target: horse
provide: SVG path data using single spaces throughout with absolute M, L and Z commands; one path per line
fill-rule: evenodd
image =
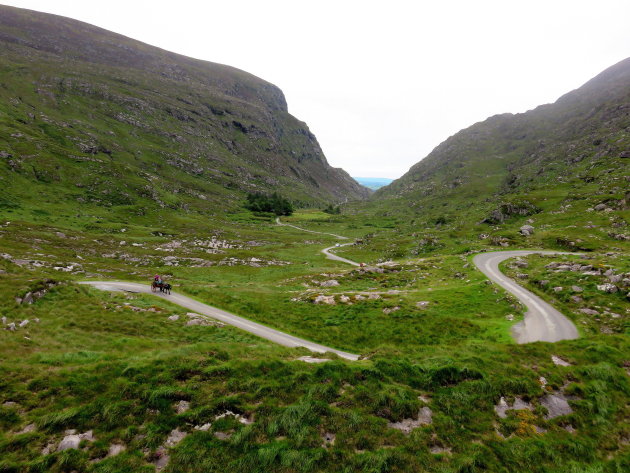
M 160 291 L 166 294 L 170 295 L 171 293 L 171 288 L 172 288 L 171 284 L 167 283 L 162 283 L 162 288 L 161 286 Z

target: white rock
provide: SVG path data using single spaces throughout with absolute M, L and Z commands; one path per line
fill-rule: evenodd
M 29 324 L 29 320 L 28 319 L 24 319 L 26 320 L 21 321 L 19 325 L 19 327 L 24 327 Z
M 173 315 L 168 317 L 168 320 L 172 321 L 176 321 L 179 320 L 179 315 Z
M 320 295 L 315 298 L 314 303 L 317 304 L 322 304 L 335 305 L 335 300 L 334 296 L 330 296 Z
M 185 412 L 190 409 L 190 404 L 189 402 L 184 400 L 180 400 L 176 405 L 176 410 L 177 414 L 181 414 Z
M 179 443 L 187 436 L 187 432 L 181 432 L 178 428 L 171 431 L 171 432 L 167 438 L 167 439 L 164 445 L 167 447 L 173 447 Z
M 308 363 L 322 363 L 332 361 L 329 359 L 317 358 L 309 356 L 304 356 L 297 358 L 298 361 L 302 361 Z
M 194 427 L 195 430 L 204 431 L 208 431 L 211 427 L 211 423 L 205 423 L 207 424 L 200 425 Z
M 110 457 L 115 456 L 121 453 L 126 450 L 125 446 L 121 444 L 111 444 L 109 448 L 107 456 Z
M 62 451 L 70 449 L 78 449 L 81 439 L 79 435 L 73 434 L 75 435 L 69 435 L 65 436 L 57 447 L 57 451 Z
M 551 356 L 552 361 L 555 365 L 562 366 L 568 366 L 572 365 L 568 362 L 554 355 Z
M 606 283 L 601 285 L 597 285 L 597 289 L 601 291 L 603 291 L 607 293 L 614 293 L 618 291 L 618 289 L 614 284 Z

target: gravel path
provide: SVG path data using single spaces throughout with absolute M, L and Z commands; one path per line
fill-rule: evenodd
M 169 295 L 152 292 L 149 284 L 144 284 L 114 281 L 85 281 L 80 283 L 99 289 L 109 291 L 121 291 L 151 294 L 163 298 L 194 312 L 211 317 L 222 322 L 236 327 L 263 338 L 287 347 L 304 347 L 316 353 L 332 352 L 343 358 L 354 361 L 359 359 L 358 355 L 349 353 L 325 346 L 287 334 L 228 312 L 203 303 L 186 296 L 173 292 Z
M 502 251 L 477 254 L 473 260 L 474 264 L 490 279 L 517 297 L 527 308 L 523 321 L 516 324 L 513 328 L 513 335 L 517 343 L 527 343 L 539 341 L 554 342 L 579 338 L 578 332 L 573 322 L 549 304 L 536 295 L 519 285 L 513 280 L 502 274 L 498 267 L 501 262 L 509 258 L 534 254 L 568 254 L 564 252 L 544 251 L 518 250 L 514 251 Z
M 350 243 L 339 244 L 324 248 L 321 252 L 329 259 L 346 263 L 355 266 L 359 267 L 360 264 L 351 260 L 336 255 L 329 251 L 337 248 L 354 244 L 355 243 L 350 242 Z M 285 226 L 293 228 L 302 231 L 310 233 L 320 234 L 332 236 L 341 239 L 347 240 L 349 238 L 347 237 L 335 234 L 323 232 L 319 232 L 302 228 L 294 225 L 283 223 L 281 222 L 279 216 L 276 220 L 276 223 L 281 226 Z

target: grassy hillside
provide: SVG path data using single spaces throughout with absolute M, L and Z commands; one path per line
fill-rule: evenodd
M 206 214 L 237 207 L 245 192 L 282 192 L 294 201 L 309 204 L 357 199 L 367 195 L 367 189 L 361 187 L 343 171 L 329 166 L 316 140 L 304 124 L 288 114 L 284 96 L 278 88 L 243 71 L 170 53 L 74 20 L 7 7 L 0 7 L 0 178 L 3 184 L 2 206 L 14 206 L 33 201 L 44 211 L 67 204 L 110 209 L 119 214 L 138 213 L 150 208 Z
M 628 59 L 609 68 L 580 88 L 562 97 L 554 104 L 544 105 L 526 113 L 497 115 L 461 131 L 438 146 L 424 159 L 412 167 L 403 177 L 375 193 L 373 206 L 379 215 L 401 216 L 406 221 L 413 220 L 408 233 L 417 233 L 417 241 L 429 238 L 439 246 L 456 238 L 466 245 L 478 246 L 481 240 L 488 244 L 528 245 L 589 250 L 609 247 L 627 248 L 630 193 L 630 63 Z M 518 232 L 525 223 L 534 226 L 533 236 L 524 239 Z

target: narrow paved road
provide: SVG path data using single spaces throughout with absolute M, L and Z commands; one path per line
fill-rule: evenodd
M 358 360 L 359 356 L 328 347 L 293 336 L 265 326 L 220 309 L 205 304 L 183 295 L 173 292 L 169 295 L 158 293 L 152 293 L 149 284 L 109 281 L 85 281 L 79 283 L 94 287 L 98 289 L 109 291 L 124 291 L 138 293 L 144 293 L 156 295 L 197 313 L 208 316 L 251 333 L 255 335 L 287 347 L 304 347 L 314 352 L 320 353 L 331 352 L 343 358 L 354 361 Z
M 578 332 L 576 327 L 568 318 L 542 299 L 519 285 L 514 281 L 501 273 L 498 267 L 501 262 L 509 258 L 534 254 L 568 254 L 563 252 L 519 250 L 515 251 L 501 251 L 477 254 L 473 259 L 474 264 L 490 279 L 517 297 L 527 308 L 523 321 L 516 324 L 513 328 L 513 336 L 519 344 L 539 341 L 554 342 L 579 338 Z
M 321 252 L 329 259 L 346 263 L 355 266 L 360 266 L 360 264 L 351 260 L 338 256 L 330 252 L 330 250 L 340 247 L 347 246 L 355 244 L 351 242 L 349 243 L 339 244 L 324 248 Z M 276 223 L 281 226 L 285 226 L 293 228 L 304 232 L 327 235 L 346 240 L 349 238 L 347 237 L 335 234 L 323 232 L 319 232 L 302 228 L 294 225 L 283 223 L 281 222 L 279 216 L 276 220 Z

